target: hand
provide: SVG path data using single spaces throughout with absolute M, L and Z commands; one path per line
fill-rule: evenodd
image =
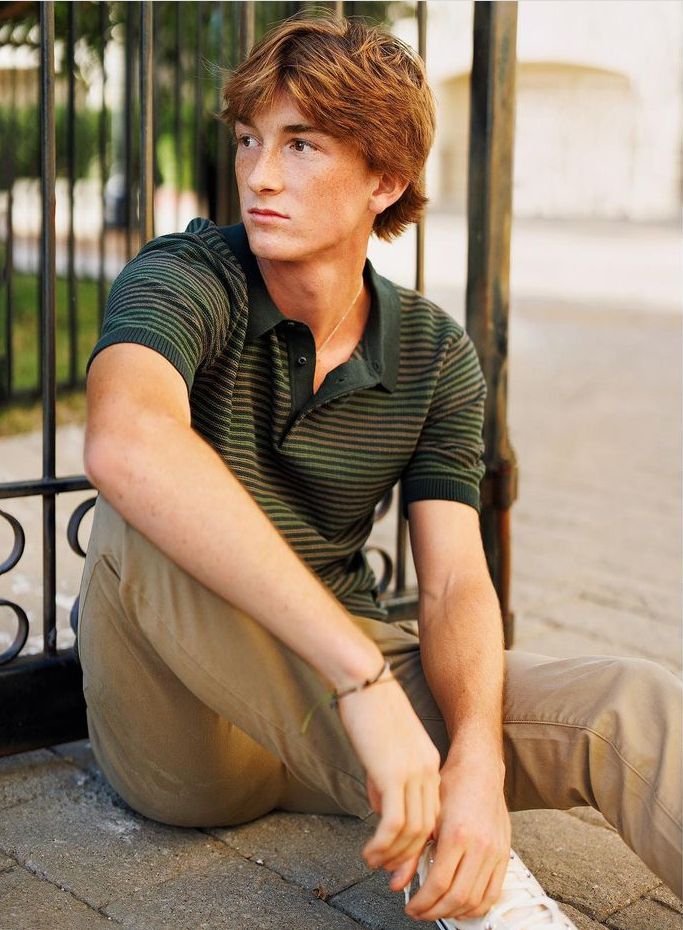
M 440 918 L 469 918 L 480 917 L 487 913 L 500 897 L 509 859 L 511 828 L 503 793 L 503 762 L 492 751 L 486 751 L 462 755 L 457 763 L 444 765 L 441 781 L 441 810 L 437 827 L 437 844 L 433 863 L 426 882 L 406 907 L 406 913 L 419 920 L 434 921 Z M 405 871 L 393 876 L 392 886 L 396 891 L 410 880 L 403 878 L 417 863 L 405 863 Z
M 420 853 L 435 827 L 439 809 L 439 754 L 415 713 L 403 689 L 394 679 L 343 697 L 339 703 L 340 718 L 367 773 L 368 795 L 371 805 L 380 818 L 376 831 L 363 850 L 364 859 L 373 868 L 393 869 L 407 860 L 413 861 L 413 873 Z

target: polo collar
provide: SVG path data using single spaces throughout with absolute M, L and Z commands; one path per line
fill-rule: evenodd
M 400 351 L 400 298 L 394 284 L 376 272 L 370 261 L 366 259 L 363 275 L 371 294 L 371 307 L 363 338 L 369 364 L 375 372 L 379 382 L 390 392 L 396 388 Z M 245 227 L 242 223 L 226 227 L 216 227 L 212 222 L 207 220 L 219 233 L 237 259 L 244 272 L 247 285 L 249 315 L 246 336 L 247 341 L 253 341 L 287 319 L 275 305 L 266 287 L 255 257 L 250 249 Z

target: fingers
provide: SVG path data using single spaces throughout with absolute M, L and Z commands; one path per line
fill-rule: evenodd
M 380 822 L 374 836 L 365 847 L 364 856 L 369 865 L 374 868 L 382 868 L 408 875 L 402 886 L 398 884 L 400 878 L 392 879 L 392 887 L 402 888 L 414 873 L 418 858 L 436 823 L 439 802 L 438 791 L 438 772 L 429 776 L 411 778 L 403 789 L 388 790 L 382 797 Z
M 405 814 L 404 793 L 401 785 L 393 785 L 381 796 L 381 815 L 379 823 L 374 835 L 364 848 L 363 854 L 368 864 L 373 868 L 381 867 L 387 860 L 387 854 L 391 852 L 395 841 L 399 838 L 405 822 Z
M 492 861 L 490 849 L 471 843 L 466 847 L 452 847 L 446 850 L 442 843 L 441 856 L 437 847 L 434 864 L 424 885 L 405 908 L 410 916 L 423 921 L 434 921 L 444 917 L 459 918 L 471 918 L 484 916 L 499 899 L 507 867 L 507 858 L 502 859 L 497 854 Z
M 437 844 L 433 863 L 426 882 L 405 908 L 407 915 L 420 920 L 426 919 L 424 915 L 432 913 L 439 902 L 449 891 L 453 883 L 454 875 L 460 863 L 464 850 L 455 846 L 450 847 L 447 855 L 439 854 L 439 844 Z M 438 916 L 449 916 L 440 912 Z
M 506 855 L 499 863 L 494 870 L 486 888 L 485 888 L 480 907 L 483 909 L 480 913 L 485 913 L 493 907 L 499 900 L 502 894 L 503 883 L 507 870 L 510 858 Z M 465 916 L 474 916 L 467 913 Z

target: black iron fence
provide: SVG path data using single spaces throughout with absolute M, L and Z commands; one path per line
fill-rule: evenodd
M 55 508 L 57 495 L 92 489 L 84 475 L 57 476 L 55 457 L 57 388 L 83 386 L 83 366 L 100 328 L 109 280 L 154 232 L 161 186 L 176 229 L 190 216 L 205 215 L 222 225 L 240 220 L 231 164 L 234 155 L 226 128 L 216 120 L 220 82 L 215 62 L 227 67 L 244 56 L 256 37 L 276 20 L 304 11 L 311 16 L 323 8 L 382 21 L 392 12 L 390 3 L 169 3 L 157 2 L 0 4 L 0 41 L 25 45 L 32 36 L 37 54 L 40 199 L 38 234 L 24 217 L 15 224 L 17 179 L 33 157 L 29 146 L 19 144 L 17 131 L 31 98 L 20 99 L 16 72 L 0 78 L 12 90 L 0 99 L 0 156 L 0 198 L 4 198 L 4 230 L 0 230 L 2 310 L 0 333 L 0 403 L 37 394 L 43 402 L 42 476 L 0 483 L 0 499 L 38 497 L 42 498 L 43 653 L 23 655 L 30 625 L 22 605 L 0 595 L 0 609 L 14 617 L 15 639 L 0 655 L 0 755 L 86 736 L 80 669 L 72 647 L 59 649 L 56 616 L 57 593 Z M 506 355 L 514 97 L 516 3 L 475 3 L 469 163 L 467 326 L 476 343 L 490 390 L 486 418 L 487 472 L 482 486 L 482 526 L 489 565 L 501 602 L 508 646 L 512 638 L 512 616 L 509 610 L 509 510 L 515 495 L 516 467 L 506 428 Z M 398 507 L 395 552 L 379 551 L 383 567 L 379 587 L 392 616 L 414 616 L 417 594 L 406 585 L 407 530 Z M 19 384 L 16 365 L 17 277 L 35 275 L 36 384 Z M 77 181 L 86 175 L 97 196 L 88 236 L 77 235 Z M 0 565 L 0 580 L 18 566 L 25 549 L 25 533 L 19 519 L 0 509 L 15 538 L 10 553 Z M 86 555 L 78 537 L 81 521 L 95 501 L 94 495 L 76 506 L 67 524 L 67 543 L 80 556 Z M 420 53 L 426 58 L 427 2 L 414 3 Z M 416 288 L 423 290 L 425 237 L 423 224 L 416 235 Z M 58 164 L 62 175 L 66 217 L 57 228 L 55 211 Z M 87 70 L 91 95 L 89 118 L 78 114 Z M 96 284 L 86 316 L 79 286 L 88 277 Z M 391 508 L 390 495 L 377 507 L 377 521 Z M 64 369 L 57 379 L 57 337 Z M 55 48 L 61 53 L 59 75 L 55 71 Z M 72 628 L 79 609 L 76 600 L 71 608 Z M 119 94 L 119 106 L 110 105 L 114 90 Z

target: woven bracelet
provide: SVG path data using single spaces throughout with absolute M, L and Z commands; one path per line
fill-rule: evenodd
M 315 713 L 323 704 L 327 703 L 331 709 L 337 708 L 340 699 L 350 694 L 363 690 L 376 684 L 383 683 L 382 676 L 391 671 L 390 661 L 385 661 L 379 672 L 373 677 L 359 684 L 344 689 L 340 691 L 335 689 L 322 695 L 309 711 L 304 720 L 300 731 L 303 736 L 305 734 Z M 384 681 L 389 681 L 393 679 L 384 679 Z

